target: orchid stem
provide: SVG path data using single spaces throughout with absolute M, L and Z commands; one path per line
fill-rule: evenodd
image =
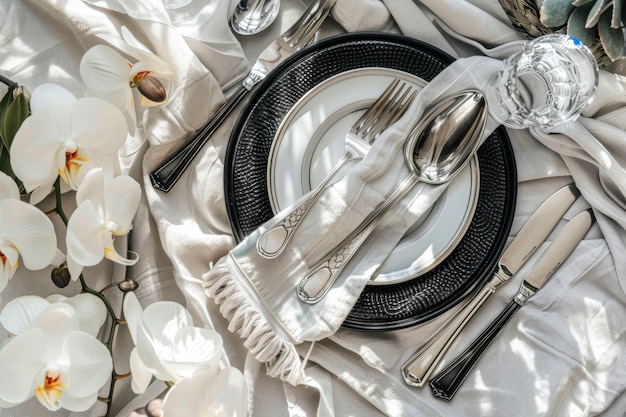
M 0 74 L 0 82 L 1 82 L 9 87 L 9 91 L 11 91 L 19 86 L 18 83 L 15 82 L 4 76 Z
M 59 175 L 56 180 L 54 185 L 56 201 L 56 208 L 55 206 L 56 213 L 61 217 L 66 227 L 68 223 L 67 215 L 66 217 L 65 213 L 64 213 L 62 205 L 61 190 L 60 184 L 61 178 Z

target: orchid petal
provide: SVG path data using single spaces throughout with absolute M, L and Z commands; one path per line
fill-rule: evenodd
M 32 113 L 36 113 L 46 108 L 68 108 L 72 103 L 76 101 L 76 97 L 66 89 L 58 85 L 50 83 L 46 83 L 38 86 L 32 93 L 30 103 L 30 108 Z
M 106 346 L 93 336 L 85 332 L 79 331 L 75 331 L 70 333 L 66 336 L 62 354 L 59 358 L 59 366 L 63 366 L 71 382 L 62 395 L 81 398 L 96 392 L 106 383 L 110 376 L 113 368 L 112 358 Z M 82 410 L 71 410 L 74 411 L 84 411 Z
M 81 184 L 76 193 L 76 198 L 77 206 L 88 200 L 92 202 L 95 207 L 102 207 L 104 204 L 104 198 L 105 180 L 104 171 L 102 168 L 98 167 L 87 172 L 82 181 Z
M 9 262 L 4 262 L 0 264 L 1 271 L 0 272 L 0 292 L 1 292 L 5 289 L 8 284 L 9 281 L 12 277 L 14 275 L 15 269 Z
M 4 240 L 12 243 L 21 254 L 25 267 L 31 270 L 38 270 L 47 267 L 52 261 L 56 253 L 56 237 L 53 225 L 49 218 L 34 206 L 15 199 L 9 199 L 2 203 L 4 212 L 3 223 L 0 227 L 0 235 Z
M 162 344 L 155 340 L 145 328 L 142 323 L 137 329 L 137 343 L 136 341 L 137 352 L 147 369 L 154 374 L 155 377 L 163 381 L 175 381 L 179 378 L 177 374 L 167 367 L 160 359 L 159 352 L 162 348 Z
M 70 256 L 68 256 L 66 261 L 67 263 L 68 271 L 69 269 L 71 279 L 74 281 L 78 280 L 78 279 L 84 268 L 81 264 L 76 261 Z
M 64 409 L 76 412 L 86 411 L 94 405 L 98 399 L 98 392 L 90 393 L 84 397 L 71 396 L 64 393 L 61 398 L 61 405 Z
M 5 376 L 11 375 L 11 378 L 6 377 L 0 378 L 0 398 L 9 403 L 21 403 L 33 396 L 33 389 L 34 381 L 41 370 L 46 366 L 42 359 L 44 355 L 45 346 L 44 343 L 44 331 L 41 329 L 33 328 L 17 336 L 10 338 L 0 351 L 0 368 Z
M 86 146 L 90 150 L 91 155 L 94 159 L 100 156 L 116 157 L 119 150 L 126 140 L 128 131 L 126 125 L 126 121 L 124 116 L 119 109 L 112 104 L 97 98 L 88 97 L 77 100 L 72 107 L 71 113 L 72 117 L 72 134 L 74 139 L 77 144 Z
M 124 295 L 123 304 L 123 311 L 127 326 L 128 330 L 135 345 L 137 344 L 137 330 L 140 325 L 142 318 L 143 314 L 143 310 L 139 301 L 136 296 L 133 292 L 129 292 Z
M 126 258 L 119 254 L 114 246 L 113 237 L 111 233 L 107 231 L 103 233 L 103 243 L 105 251 L 105 257 L 110 260 L 117 263 L 122 265 L 131 266 L 135 264 L 139 259 L 138 255 L 134 252 L 129 251 L 128 253 L 134 255 L 134 258 Z
M 33 295 L 27 295 L 13 299 L 7 303 L 0 313 L 0 324 L 9 332 L 16 335 L 21 334 L 32 327 L 32 323 L 38 315 L 50 305 L 49 301 L 41 297 Z
M 209 402 L 209 413 L 212 411 L 226 417 L 245 417 L 248 413 L 247 388 L 244 378 L 240 371 L 232 367 L 220 370 L 216 378 L 211 378 L 211 384 L 205 384 L 205 401 Z
M 149 305 L 145 310 L 143 316 L 143 320 L 147 330 L 155 340 L 164 345 L 173 345 L 175 342 L 175 336 L 179 328 L 193 326 L 193 320 L 189 312 L 182 306 L 176 302 L 166 301 L 160 301 Z
M 102 221 L 91 201 L 87 200 L 77 207 L 69 220 L 67 229 L 66 238 L 68 257 L 77 263 L 84 266 L 92 266 L 98 264 L 104 257 L 105 252 L 101 237 L 101 225 Z
M 141 197 L 141 189 L 139 184 L 132 178 L 128 176 L 120 176 L 114 178 L 107 186 L 104 191 L 104 198 L 107 216 L 108 220 L 117 225 L 116 229 L 111 231 L 116 234 L 125 234 L 130 230 L 131 224 L 138 208 Z
M 131 351 L 130 358 L 130 367 L 132 378 L 131 387 L 134 393 L 139 394 L 144 393 L 152 379 L 153 375 L 152 373 L 142 361 L 136 347 Z
M 18 178 L 24 183 L 25 189 L 29 192 L 41 185 L 54 183 L 58 175 L 57 157 L 63 146 L 63 137 L 56 127 L 55 111 L 49 108 L 45 108 L 25 119 L 15 136 L 10 152 L 11 167 Z
M 137 354 L 141 359 L 144 368 L 161 380 L 168 381 L 172 379 L 172 373 L 162 365 L 156 351 L 156 343 L 144 325 L 143 320 L 145 316 L 144 312 L 135 294 L 131 292 L 125 294 L 123 302 L 123 311 L 131 337 L 137 348 Z
M 176 334 L 173 345 L 169 349 L 162 352 L 161 359 L 163 363 L 182 377 L 190 377 L 199 366 L 208 365 L 218 366 L 221 355 L 223 344 L 221 336 L 217 332 L 208 329 L 189 327 L 180 328 Z
M 80 65 L 80 72 L 84 83 L 88 89 L 94 92 L 103 92 L 115 90 L 129 89 L 129 76 L 131 68 L 131 64 L 121 55 L 117 51 L 110 47 L 105 45 L 96 45 L 88 50 L 83 56 Z
M 105 305 L 99 298 L 92 294 L 86 293 L 80 293 L 63 301 L 75 308 L 78 314 L 79 320 L 79 329 L 95 337 L 104 323 L 107 317 L 107 311 Z
M 19 190 L 14 180 L 5 173 L 0 171 L 0 199 L 12 198 L 20 200 L 20 195 Z
M 171 65 L 148 49 L 147 47 L 137 40 L 135 36 L 125 27 L 121 28 L 122 37 L 129 47 L 128 51 L 129 55 L 133 56 L 139 60 L 140 62 L 149 63 L 149 71 L 153 72 L 155 75 L 170 78 L 173 76 L 174 72 Z
M 54 181 L 53 182 L 39 186 L 32 190 L 29 202 L 31 205 L 35 205 L 42 201 L 51 193 L 53 189 L 53 185 Z M 56 176 L 54 179 L 56 180 Z
M 45 337 L 44 342 L 46 347 L 43 359 L 47 362 L 56 360 L 61 353 L 65 339 L 69 333 L 79 330 L 79 319 L 76 310 L 68 304 L 64 303 L 53 303 L 48 306 L 32 321 L 32 328 L 40 328 L 45 331 Z
M 175 417 L 179 416 L 198 417 L 206 415 L 205 384 L 216 376 L 216 372 L 213 373 L 199 370 L 191 377 L 181 379 L 169 390 L 164 399 L 161 417 Z

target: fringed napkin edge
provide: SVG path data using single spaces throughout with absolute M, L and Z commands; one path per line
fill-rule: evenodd
M 305 381 L 304 365 L 293 343 L 282 337 L 273 329 L 263 315 L 251 301 L 248 292 L 230 275 L 234 273 L 241 273 L 230 253 L 215 263 L 211 269 L 203 276 L 203 287 L 206 295 L 213 300 L 219 307 L 220 312 L 229 323 L 228 330 L 236 333 L 245 340 L 244 345 L 256 359 L 266 364 L 268 376 L 277 377 L 294 386 L 301 385 Z M 231 267 L 238 270 L 232 272 Z

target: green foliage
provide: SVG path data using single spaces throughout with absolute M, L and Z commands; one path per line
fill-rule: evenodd
M 14 138 L 23 121 L 30 115 L 29 104 L 30 94 L 24 87 L 20 86 L 8 91 L 0 101 L 0 170 L 13 178 L 18 185 L 20 192 L 24 192 L 24 187 L 20 180 L 16 177 L 11 168 L 10 159 L 10 149 Z
M 540 19 L 543 24 L 551 28 L 559 28 L 566 24 L 566 30 L 569 35 L 575 37 L 593 50 L 600 50 L 607 59 L 601 60 L 596 56 L 600 65 L 606 65 L 623 57 L 625 42 L 624 22 L 626 18 L 623 7 L 623 0 L 545 0 L 540 10 Z

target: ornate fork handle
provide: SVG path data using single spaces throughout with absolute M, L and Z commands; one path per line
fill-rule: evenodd
M 281 221 L 262 232 L 256 243 L 257 252 L 266 258 L 273 258 L 279 255 L 283 250 L 306 214 L 325 188 L 331 183 L 333 179 L 348 162 L 363 158 L 367 153 L 372 142 L 384 131 L 401 117 L 406 111 L 416 95 L 416 91 L 395 79 L 368 110 L 356 121 L 346 136 L 346 146 L 344 154 L 340 160 L 322 182 L 288 215 Z
M 357 153 L 347 152 L 335 166 L 325 179 L 312 191 L 307 196 L 289 215 L 280 222 L 270 227 L 263 232 L 257 241 L 256 246 L 258 253 L 266 258 L 270 259 L 279 255 L 285 247 L 298 226 L 313 204 L 319 197 L 323 190 L 330 184 L 333 179 L 348 162 L 361 158 Z
M 339 276 L 348 262 L 356 253 L 362 244 L 376 227 L 386 212 L 400 201 L 421 179 L 415 175 L 409 175 L 390 196 L 364 219 L 360 226 L 356 229 L 312 268 L 298 284 L 296 290 L 298 297 L 306 303 L 313 304 L 321 300 Z

